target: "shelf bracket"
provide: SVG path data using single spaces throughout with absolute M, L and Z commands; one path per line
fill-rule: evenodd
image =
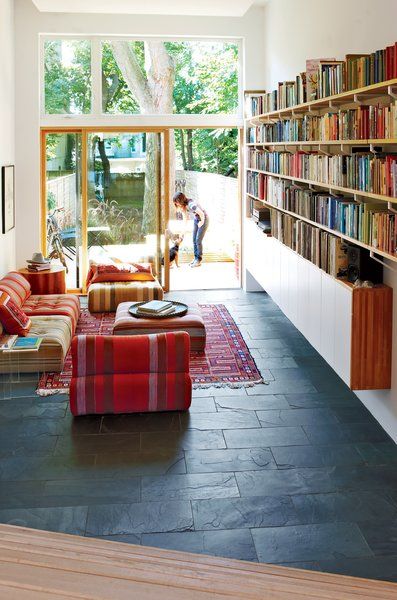
M 393 213 L 396 214 L 397 214 L 397 209 L 395 207 L 394 203 L 393 203 L 389 201 L 387 204 L 388 210 Z
M 359 95 L 360 94 L 354 94 L 353 99 L 354 97 L 354 103 L 358 104 L 359 105 L 363 104 L 362 103 L 362 101 Z
M 394 85 L 389 85 L 388 88 L 388 95 L 395 99 L 397 99 L 397 87 L 393 86 Z
M 377 251 L 371 250 L 370 251 L 370 258 L 379 263 L 384 267 L 392 271 L 393 272 L 397 272 L 397 268 L 393 267 L 394 266 L 389 265 L 382 260 L 373 255 Z

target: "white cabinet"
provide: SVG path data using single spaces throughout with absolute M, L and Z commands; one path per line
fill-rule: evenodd
M 338 284 L 335 289 L 335 318 L 334 341 L 334 369 L 349 386 L 350 380 L 351 341 L 352 315 L 352 301 L 353 295 L 352 291 Z

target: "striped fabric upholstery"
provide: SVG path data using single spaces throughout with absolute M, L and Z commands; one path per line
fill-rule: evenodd
M 20 274 L 17 272 L 10 272 L 4 277 L 0 281 L 0 291 L 6 292 L 17 305 L 20 309 L 31 294 L 31 290 L 29 282 Z
M 185 331 L 190 335 L 191 351 L 202 352 L 205 350 L 206 340 L 206 331 L 204 321 L 199 306 L 196 304 L 189 305 L 187 314 L 182 317 L 166 318 L 159 320 L 147 318 L 135 318 L 128 312 L 132 302 L 124 302 L 119 305 L 117 309 L 113 331 L 113 335 L 139 335 L 153 333 L 165 333 L 171 331 Z
M 69 317 L 71 320 L 73 333 L 74 333 L 80 314 L 80 302 L 77 296 L 70 294 L 61 294 L 59 295 L 46 295 L 42 296 L 38 295 L 31 295 L 23 305 L 23 311 L 31 317 L 34 316 L 54 316 L 61 315 Z
M 190 407 L 192 385 L 189 370 L 189 360 L 190 342 L 188 334 L 180 332 L 142 336 L 76 336 L 72 342 L 72 351 L 73 371 L 70 389 L 70 408 L 73 415 L 106 414 L 184 410 Z
M 0 373 L 36 373 L 45 371 L 50 372 L 61 372 L 64 365 L 64 361 L 70 345 L 72 337 L 71 321 L 69 317 L 61 316 L 41 316 L 41 317 L 31 317 L 32 326 L 31 324 L 30 334 L 39 336 L 44 338 L 42 343 L 38 351 L 26 352 L 27 351 L 19 352 L 15 351 L 11 353 L 0 352 Z
M 88 307 L 90 312 L 111 312 L 115 311 L 120 303 L 128 301 L 132 302 L 137 301 L 146 301 L 155 299 L 159 300 L 163 299 L 163 289 L 157 280 L 153 281 L 141 282 L 137 281 L 125 282 L 97 283 L 91 284 L 88 291 Z

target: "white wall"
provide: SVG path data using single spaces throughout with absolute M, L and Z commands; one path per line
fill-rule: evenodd
M 342 60 L 346 53 L 368 52 L 383 48 L 397 40 L 397 0 L 269 0 L 265 6 L 265 28 L 264 32 L 265 54 L 265 87 L 269 91 L 277 86 L 277 82 L 294 78 L 297 73 L 305 70 L 305 62 L 307 58 L 334 57 Z
M 263 39 L 263 8 L 252 8 L 243 18 L 188 17 L 133 15 L 102 15 L 39 13 L 30 0 L 16 0 L 16 51 L 18 58 L 16 66 L 16 114 L 17 120 L 16 143 L 16 159 L 18 167 L 18 193 L 26 200 L 18 208 L 17 262 L 19 266 L 23 264 L 25 258 L 40 247 L 39 183 L 40 164 L 39 147 L 39 33 L 114 34 L 136 35 L 233 36 L 245 39 L 246 68 L 244 75 L 246 87 L 263 89 L 264 78 L 263 58 L 264 54 Z
M 14 164 L 15 159 L 14 146 L 14 19 L 13 0 L 0 0 L 0 7 L 0 126 L 0 166 Z M 15 229 L 5 234 L 0 234 L 0 277 L 8 271 L 15 268 Z
M 264 31 L 265 51 L 265 88 L 269 91 L 275 87 L 279 81 L 292 79 L 299 72 L 305 70 L 305 62 L 307 58 L 331 57 L 342 59 L 346 53 L 369 52 L 393 43 L 397 40 L 397 0 L 308 0 L 268 0 L 265 10 L 265 27 Z M 392 386 L 392 390 L 363 392 L 356 393 L 391 436 L 397 441 L 397 274 L 385 269 L 385 282 L 394 288 L 394 319 L 393 336 L 394 344 Z M 394 262 L 393 269 L 397 266 Z

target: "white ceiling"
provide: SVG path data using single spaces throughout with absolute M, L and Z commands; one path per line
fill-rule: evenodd
M 225 16 L 242 17 L 252 5 L 264 5 L 267 0 L 142 0 L 32 0 L 41 12 L 82 13 L 136 14 L 171 15 L 202 16 Z

